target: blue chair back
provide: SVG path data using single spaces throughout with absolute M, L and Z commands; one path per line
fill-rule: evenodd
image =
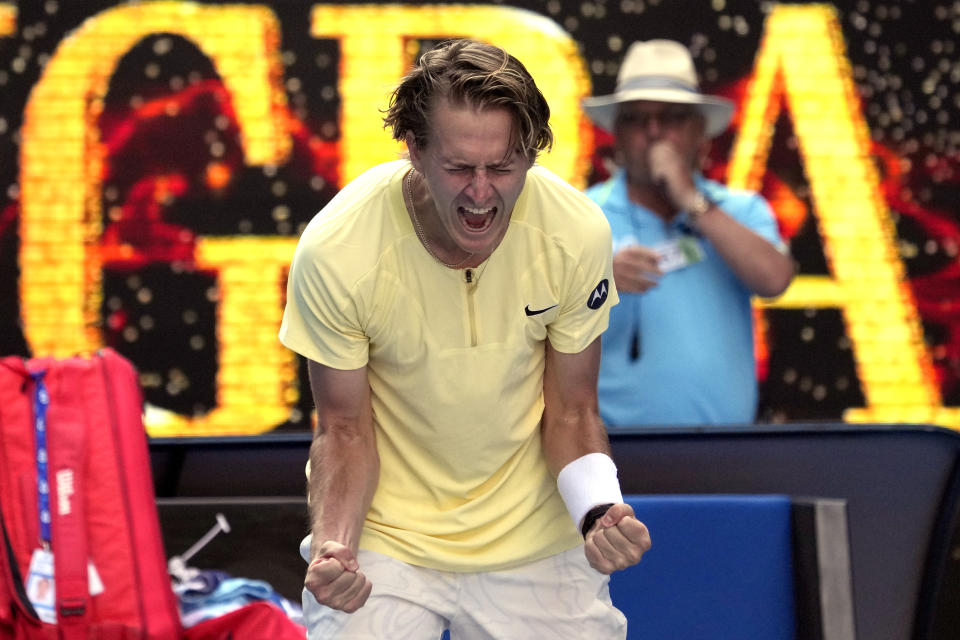
M 628 640 L 794 640 L 795 629 L 790 497 L 777 495 L 700 495 L 632 496 L 624 497 L 651 532 L 652 547 L 638 565 L 611 575 L 610 589 L 613 602 L 628 618 Z

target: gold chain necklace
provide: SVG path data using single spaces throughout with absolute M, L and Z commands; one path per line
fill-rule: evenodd
M 433 248 L 422 227 L 415 207 L 412 189 L 412 178 L 414 171 L 412 168 L 405 177 L 406 192 L 409 202 L 415 229 L 419 238 L 428 252 L 436 261 L 442 265 L 452 269 L 459 269 L 475 255 L 471 252 L 461 261 L 455 264 L 451 264 L 444 261 L 440 258 Z

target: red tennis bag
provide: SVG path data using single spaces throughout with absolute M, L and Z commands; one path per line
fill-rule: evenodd
M 15 357 L 0 358 L 0 520 L 3 536 L 0 563 L 0 639 L 87 640 L 172 640 L 183 636 L 177 606 L 168 575 L 155 500 L 146 436 L 142 421 L 142 394 L 133 364 L 108 348 L 89 357 L 20 359 Z

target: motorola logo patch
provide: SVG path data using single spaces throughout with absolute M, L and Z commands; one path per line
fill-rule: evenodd
M 587 307 L 594 310 L 601 307 L 607 299 L 608 293 L 608 280 L 604 278 L 590 294 L 587 301 Z

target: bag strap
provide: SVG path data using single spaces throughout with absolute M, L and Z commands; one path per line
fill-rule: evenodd
M 0 510 L 0 531 L 2 529 L 3 547 L 0 551 L 0 571 L 4 572 L 0 580 L 3 584 L 0 588 L 9 591 L 10 602 L 11 606 L 18 604 L 34 618 L 38 618 L 36 612 L 26 593 L 15 554 L 13 550 L 3 517 L 2 510 Z
M 44 369 L 29 373 L 34 383 L 33 402 L 35 455 L 37 494 L 37 511 L 39 538 L 43 547 L 49 549 L 52 538 L 50 505 L 49 501 L 50 493 L 49 450 L 47 443 L 47 415 L 49 407 L 49 395 L 44 379 L 48 370 Z
M 84 374 L 85 362 L 80 358 L 69 358 L 54 365 L 50 370 L 59 372 L 56 388 L 52 393 L 47 427 L 51 452 L 50 461 L 52 496 L 52 536 L 54 555 L 57 618 L 63 640 L 86 640 L 89 622 L 88 547 L 85 512 L 85 466 L 87 439 L 87 429 L 84 407 L 86 394 Z

